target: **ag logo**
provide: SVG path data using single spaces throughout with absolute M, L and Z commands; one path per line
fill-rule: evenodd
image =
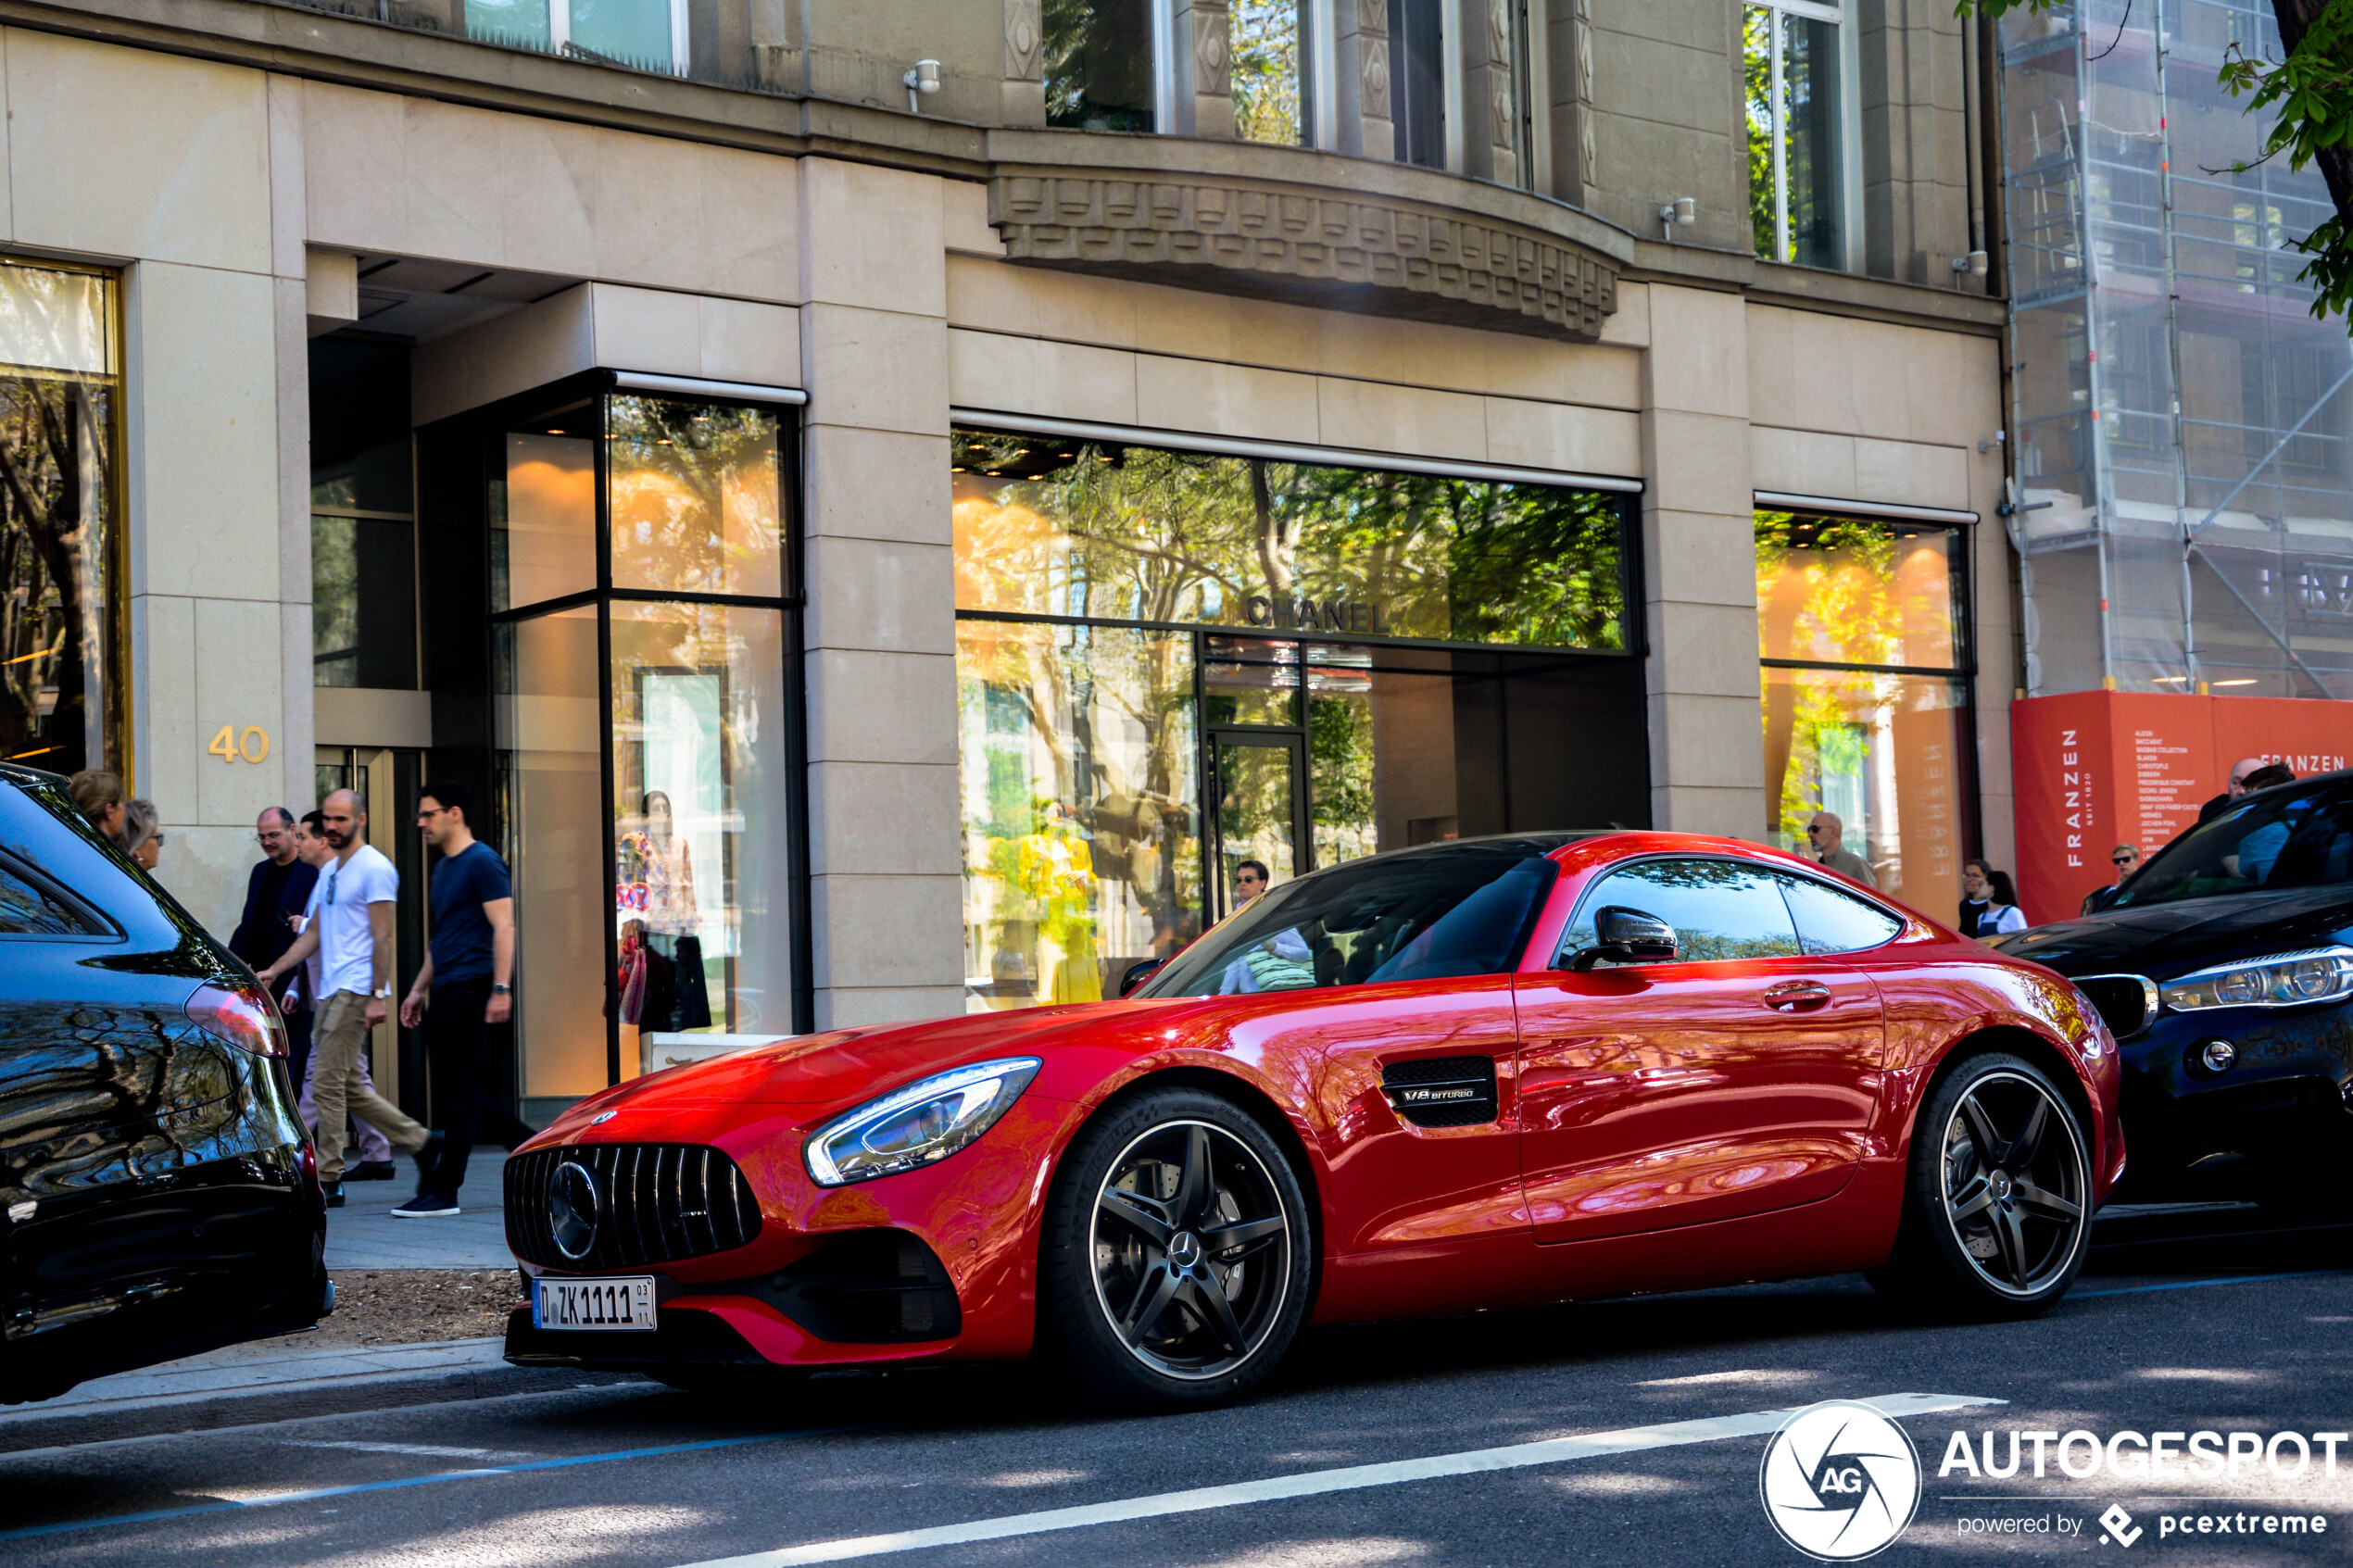
M 1893 1542 L 1911 1522 L 1919 1499 L 1921 1471 L 1917 1452 L 1907 1434 L 1874 1408 L 1856 1402 L 1832 1401 L 1811 1406 L 1790 1418 L 1768 1444 L 1760 1472 L 1760 1492 L 1767 1515 L 1782 1537 L 1800 1551 L 1822 1561 L 1847 1562 L 1872 1556 Z

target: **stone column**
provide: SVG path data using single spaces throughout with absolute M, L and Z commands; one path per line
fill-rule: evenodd
M 1643 361 L 1642 435 L 1644 475 L 1642 534 L 1653 818 L 1655 828 L 1762 838 L 1767 827 L 1758 671 L 1747 343 L 1741 295 L 1652 283 L 1647 289 L 1650 341 Z
M 1518 159 L 1514 144 L 1514 36 L 1509 0 L 1457 0 L 1453 19 L 1459 28 L 1462 71 L 1461 93 L 1465 174 L 1505 184 L 1519 183 Z
M 943 193 L 937 177 L 810 157 L 800 160 L 803 263 L 802 353 L 808 411 L 804 506 L 810 809 L 816 1021 L 820 1028 L 961 1012 L 963 963 Z
M 1046 122 L 1042 75 L 1043 58 L 1041 0 L 1002 0 L 1004 44 L 1003 124 L 1043 128 Z
M 1379 159 L 1394 159 L 1394 139 L 1390 87 L 1390 0 L 1334 0 L 1337 152 Z
M 1589 205 L 1589 191 L 1598 183 L 1598 117 L 1595 107 L 1592 0 L 1548 0 L 1546 42 L 1549 53 L 1551 178 L 1551 195 L 1581 208 Z
M 1174 68 L 1172 134 L 1231 140 L 1236 132 L 1231 87 L 1231 47 L 1228 7 L 1225 0 L 1175 0 L 1172 29 L 1177 46 Z

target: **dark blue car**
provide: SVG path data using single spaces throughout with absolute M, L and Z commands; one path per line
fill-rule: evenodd
M 2334 1202 L 2353 1160 L 2353 771 L 2328 773 L 2247 796 L 2165 847 L 2100 913 L 2013 934 L 1994 945 L 2066 974 L 2095 1001 L 2122 1047 L 2122 1113 L 2132 1155 L 2131 1191 L 2140 1198 L 2182 1195 L 2197 1185 L 2183 1179 L 2195 1166 L 2235 1155 L 2263 1169 L 2266 1198 Z

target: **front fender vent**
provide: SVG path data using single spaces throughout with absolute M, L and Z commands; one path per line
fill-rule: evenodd
M 1491 1123 L 1498 1119 L 1495 1060 L 1486 1055 L 1417 1059 L 1384 1064 L 1382 1087 L 1391 1108 L 1401 1119 L 1421 1127 L 1441 1128 Z
M 517 1257 L 543 1267 L 585 1273 L 660 1264 L 747 1246 L 762 1225 L 759 1201 L 747 1178 L 724 1152 L 706 1146 L 672 1144 L 592 1144 L 538 1149 L 510 1157 L 504 1168 L 505 1216 L 509 1245 Z M 551 1181 L 562 1165 L 581 1164 L 593 1179 L 598 1203 L 593 1236 L 581 1257 L 567 1257 L 556 1243 Z
M 2158 1010 L 2158 987 L 2146 977 L 2136 974 L 2102 974 L 2077 977 L 2071 982 L 2089 997 L 2113 1035 L 2120 1042 L 2140 1032 L 2153 1020 Z

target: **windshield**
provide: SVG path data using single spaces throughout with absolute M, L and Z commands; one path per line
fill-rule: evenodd
M 1507 972 L 1558 871 L 1541 844 L 1517 842 L 1467 844 L 1348 864 L 1277 887 L 1170 961 L 1138 992 L 1144 997 L 1226 995 Z
M 2176 840 L 2130 882 L 2108 908 L 2141 907 L 2256 889 L 2294 887 L 2346 882 L 2353 873 L 2353 781 L 2335 780 L 2309 789 L 2268 791 L 2250 797 Z

